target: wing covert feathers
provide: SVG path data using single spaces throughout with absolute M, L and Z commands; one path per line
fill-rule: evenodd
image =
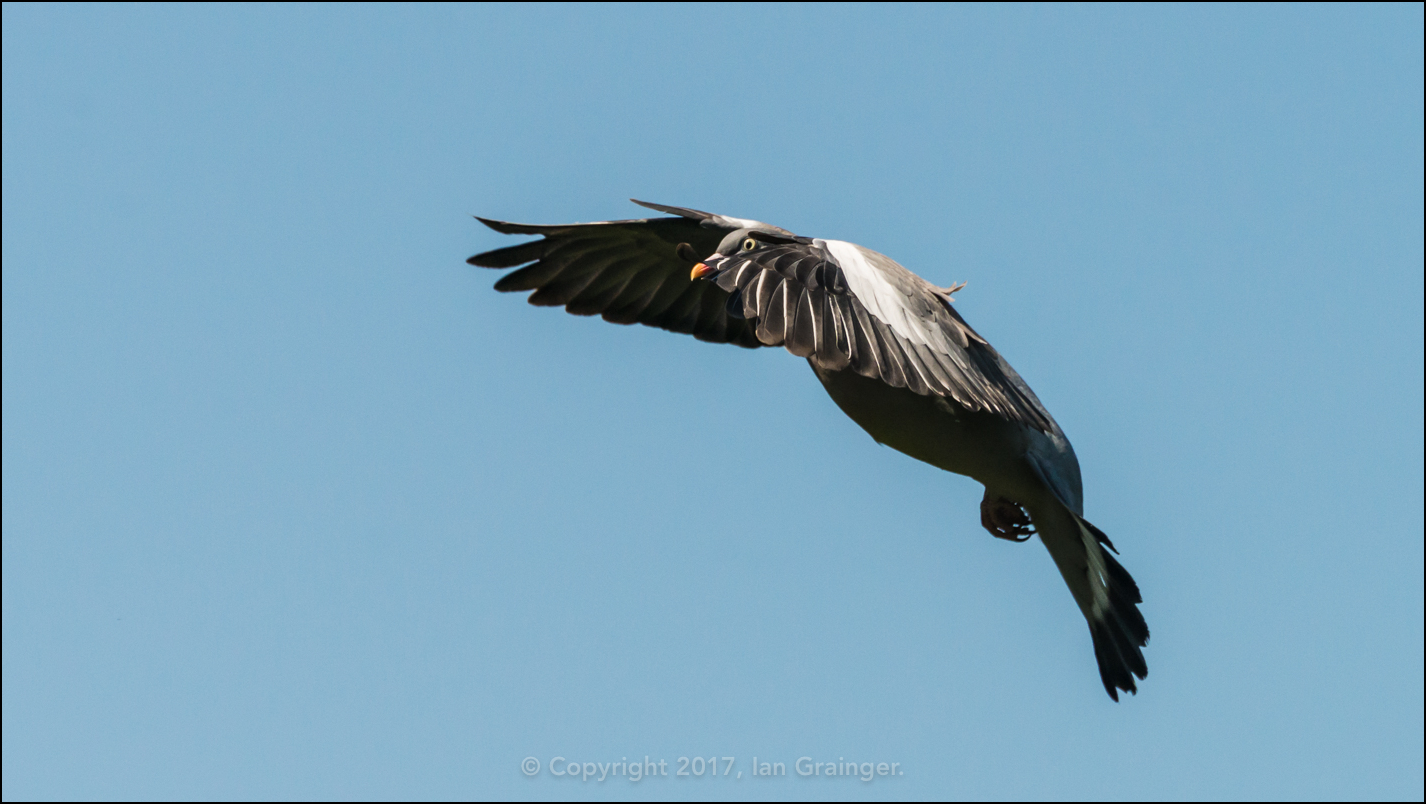
M 728 294 L 728 311 L 733 315 L 756 321 L 755 335 L 764 346 L 781 346 L 827 370 L 847 369 L 923 395 L 947 396 L 969 410 L 985 410 L 1049 433 L 1056 429 L 1054 422 L 1025 383 L 992 347 L 972 329 L 932 286 L 897 265 L 907 290 L 876 301 L 885 318 L 901 317 L 901 321 L 887 321 L 852 291 L 844 268 L 820 242 L 780 242 L 730 256 L 713 281 Z

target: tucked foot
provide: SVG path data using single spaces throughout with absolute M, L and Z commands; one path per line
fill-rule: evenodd
M 1025 542 L 1035 532 L 1031 520 L 1019 503 L 1000 497 L 993 497 L 988 491 L 981 503 L 982 526 L 995 537 L 1016 542 Z

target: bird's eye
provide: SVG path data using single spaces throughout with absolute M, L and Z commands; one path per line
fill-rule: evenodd
M 746 251 L 752 250 L 757 247 L 757 242 L 752 238 L 746 238 L 742 244 L 742 249 Z

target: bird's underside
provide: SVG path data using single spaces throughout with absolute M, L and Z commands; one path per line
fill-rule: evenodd
M 1150 635 L 1137 605 L 1142 600 L 1135 582 L 1113 557 L 1109 538 L 1083 518 L 1080 471 L 1072 448 L 1055 421 L 1015 371 L 952 307 L 949 291 L 932 285 L 883 255 L 847 242 L 807 238 L 767 224 L 675 207 L 635 202 L 675 217 L 545 226 L 479 220 L 501 233 L 541 235 L 540 239 L 474 255 L 467 262 L 485 268 L 518 268 L 495 283 L 499 291 L 532 291 L 528 301 L 624 324 L 639 323 L 743 347 L 780 346 L 807 360 L 836 404 L 879 442 L 945 470 L 970 476 L 986 486 L 981 522 L 996 537 L 1017 541 L 1040 535 L 1088 622 L 1104 687 L 1114 700 L 1148 674 L 1141 650 Z

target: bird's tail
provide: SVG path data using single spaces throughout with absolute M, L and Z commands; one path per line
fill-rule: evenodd
M 1090 628 L 1101 678 L 1109 695 L 1117 701 L 1116 688 L 1136 694 L 1135 676 L 1143 680 L 1147 674 L 1147 666 L 1141 649 L 1147 645 L 1149 632 L 1146 622 L 1137 605 L 1143 600 L 1136 582 L 1114 556 L 1117 551 L 1104 533 L 1083 518 L 1075 516 L 1087 553 L 1098 552 L 1101 563 L 1097 568 L 1091 559 L 1089 567 L 1097 569 L 1099 585 L 1107 592 L 1107 606 L 1102 608 L 1097 619 L 1090 619 Z
M 1095 526 L 1062 505 L 1051 505 L 1054 510 L 1042 512 L 1036 524 L 1041 539 L 1049 550 L 1088 622 L 1102 682 L 1110 697 L 1117 701 L 1119 690 L 1136 693 L 1135 677 L 1145 679 L 1147 667 L 1141 648 L 1147 645 L 1150 631 L 1137 605 L 1143 601 L 1138 585 L 1113 555 L 1117 552 L 1108 537 Z

